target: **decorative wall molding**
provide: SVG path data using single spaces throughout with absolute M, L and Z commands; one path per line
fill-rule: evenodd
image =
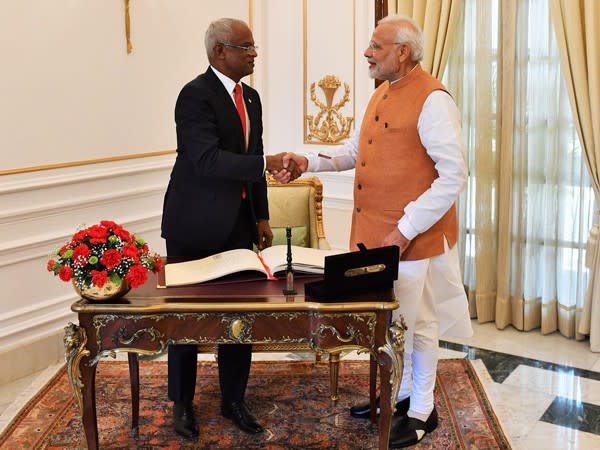
M 173 149 L 169 150 L 163 150 L 151 152 L 138 153 L 126 155 L 86 160 L 82 160 L 59 163 L 10 169 L 4 170 L 0 170 L 0 176 L 9 175 L 15 175 L 34 172 L 38 172 L 68 168 L 82 166 L 87 166 L 95 164 L 102 164 L 119 161 L 139 159 L 140 158 L 148 158 L 166 155 L 175 155 L 176 150 Z
M 17 222 L 29 220 L 33 218 L 42 218 L 45 216 L 65 214 L 76 209 L 86 208 L 91 206 L 98 207 L 114 203 L 117 198 L 120 202 L 127 201 L 135 201 L 141 198 L 151 195 L 164 193 L 166 186 L 163 184 L 156 184 L 147 187 L 124 190 L 120 191 L 117 196 L 112 192 L 99 195 L 91 195 L 84 198 L 74 199 L 58 202 L 49 202 L 45 205 L 29 208 L 16 209 L 5 211 L 0 214 L 0 224 Z M 2 246 L 0 247 L 1 252 Z
M 71 286 L 58 280 L 46 271 L 46 262 L 49 254 L 68 240 L 80 225 L 90 225 L 102 219 L 115 220 L 146 239 L 153 251 L 164 253 L 164 243 L 160 237 L 160 225 L 162 214 L 162 203 L 173 161 L 172 154 L 144 159 L 113 161 L 108 163 L 21 174 L 0 178 L 0 200 L 3 206 L 0 216 L 0 276 L 4 281 L 3 287 L 11 294 L 0 299 L 0 353 L 5 355 L 21 345 L 26 346 L 45 335 L 58 336 L 66 324 L 74 318 L 69 306 L 78 298 Z M 56 358 L 56 348 L 52 347 L 52 361 Z
M 62 295 L 14 310 L 9 313 L 0 314 L 0 348 L 6 347 L 5 342 L 8 336 L 27 335 L 33 338 L 49 323 L 58 321 L 62 322 L 74 314 L 70 311 L 70 306 L 77 298 L 75 291 L 71 289 L 72 293 Z
M 18 241 L 13 241 L 3 242 L 0 248 L 0 267 L 23 262 L 39 258 L 46 258 L 49 253 L 49 249 L 54 249 L 64 244 L 73 234 L 76 230 L 71 226 L 62 232 L 47 234 L 43 234 L 32 237 L 24 238 Z M 161 209 L 144 215 L 125 220 L 121 220 L 120 224 L 126 228 L 131 230 L 135 230 L 136 235 L 151 231 L 159 231 L 162 214 Z M 10 257 L 17 254 L 17 256 Z
M 10 194 L 54 187 L 67 186 L 79 183 L 104 180 L 130 175 L 137 175 L 171 169 L 175 158 L 174 154 L 165 156 L 132 161 L 113 161 L 109 164 L 105 163 L 101 166 L 82 166 L 71 169 L 63 169 L 41 173 L 29 174 L 0 178 L 0 195 Z
M 350 8 L 347 0 L 332 0 L 328 2 L 318 2 L 314 0 L 303 0 L 302 8 L 303 16 L 303 144 L 334 145 L 348 136 L 356 114 L 355 97 L 356 76 L 355 72 L 356 58 L 355 44 L 356 34 L 356 1 L 352 0 Z M 319 80 L 319 86 L 329 86 L 324 91 L 327 97 L 326 104 L 317 105 L 321 110 L 315 115 L 309 113 L 310 106 L 307 91 L 311 90 L 311 100 L 317 104 L 314 89 L 314 80 Z M 333 97 L 337 88 L 329 89 L 333 85 L 331 81 L 336 80 L 339 88 L 339 78 L 350 83 L 344 83 L 345 87 L 343 99 L 333 106 Z M 326 17 L 337 17 L 336 22 L 346 26 L 336 26 L 335 32 L 327 21 Z M 318 120 L 323 113 L 327 115 L 324 121 Z M 338 126 L 342 126 L 342 130 L 336 130 Z M 334 116 L 338 116 L 337 125 Z

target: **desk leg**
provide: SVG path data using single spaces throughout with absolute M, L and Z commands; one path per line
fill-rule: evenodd
M 380 369 L 380 406 L 379 429 L 379 450 L 387 450 L 389 445 L 390 430 L 392 413 L 391 390 L 391 385 L 390 381 L 391 373 L 391 361 L 386 357 L 386 361 Z
M 340 352 L 334 352 L 329 354 L 330 380 L 330 396 L 333 403 L 337 402 L 339 398 L 338 393 L 338 380 L 339 372 Z
M 87 341 L 87 336 L 85 328 L 69 323 L 65 329 L 64 344 L 66 352 L 67 372 L 71 386 L 77 405 L 82 416 L 82 420 L 87 443 L 88 450 L 98 450 L 99 446 L 96 416 L 95 389 L 95 384 L 96 364 L 88 366 L 90 359 L 90 350 L 86 347 Z
M 81 368 L 82 379 L 83 387 L 82 386 L 83 400 L 82 418 L 87 444 L 88 450 L 99 450 L 99 444 L 96 409 L 95 386 L 96 365 L 94 364 L 91 368 L 84 364 L 83 364 Z
M 373 424 L 377 422 L 377 409 L 376 398 L 377 394 L 376 389 L 377 379 L 376 381 L 377 373 L 377 361 L 372 354 L 370 357 L 369 388 L 370 408 L 370 420 Z
M 135 437 L 137 437 L 139 430 L 139 367 L 138 354 L 133 352 L 128 352 L 128 360 L 130 379 L 132 410 L 132 422 L 131 426 Z
M 378 349 L 381 354 L 380 360 L 382 361 L 380 372 L 380 401 L 381 413 L 379 423 L 379 450 L 387 450 L 389 446 L 389 441 L 392 412 L 392 405 L 395 405 L 401 382 L 403 367 L 404 331 L 406 328 L 403 318 L 401 317 L 389 327 L 386 336 L 386 344 Z

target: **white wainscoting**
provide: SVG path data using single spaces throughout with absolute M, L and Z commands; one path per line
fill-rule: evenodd
M 353 171 L 339 173 L 321 173 L 307 174 L 310 176 L 317 176 L 321 181 L 323 185 L 324 196 L 323 201 L 323 212 L 325 232 L 328 241 L 332 248 L 339 249 L 348 250 L 353 204 L 353 185 L 354 175 Z
M 163 198 L 174 156 L 164 156 L 45 171 L 39 171 L 4 177 L 0 181 L 0 196 L 2 207 L 0 215 L 0 279 L 4 294 L 0 299 L 0 363 L 1 367 L 0 384 L 44 368 L 63 357 L 62 338 L 64 326 L 77 318 L 69 309 L 76 298 L 73 288 L 47 272 L 46 265 L 49 254 L 65 243 L 78 228 L 94 224 L 104 219 L 117 221 L 133 233 L 143 236 L 153 251 L 165 254 L 164 242 L 160 237 L 160 225 Z
M 5 155 L 6 168 L 118 155 L 122 152 L 106 154 L 106 149 L 142 149 L 151 150 L 175 147 L 172 112 L 177 91 L 207 67 L 201 42 L 208 21 L 226 15 L 250 20 L 260 52 L 255 75 L 244 80 L 256 86 L 262 96 L 265 152 L 330 150 L 331 146 L 303 143 L 304 103 L 308 85 L 331 73 L 352 84 L 352 112 L 357 120 L 374 88 L 362 52 L 368 42 L 374 23 L 372 2 L 353 1 L 319 2 L 313 0 L 200 2 L 185 1 L 186 7 L 167 1 L 140 3 L 133 10 L 134 54 L 125 55 L 120 9 L 113 6 L 102 9 L 101 33 L 93 27 L 74 46 L 88 49 L 98 36 L 111 37 L 110 45 L 101 45 L 109 59 L 90 56 L 92 64 L 110 60 L 110 70 L 86 73 L 82 78 L 76 71 L 65 78 L 64 67 L 82 66 L 76 52 L 66 51 L 64 45 L 54 46 L 46 57 L 70 63 L 47 65 L 55 80 L 69 81 L 69 89 L 32 91 L 29 85 L 9 96 L 7 123 L 15 123 L 2 144 L 8 149 L 21 149 Z M 155 252 L 166 252 L 159 232 L 163 197 L 173 159 L 172 155 L 4 176 L 0 177 L 0 285 L 3 289 L 0 304 L 0 383 L 40 370 L 62 357 L 62 328 L 75 318 L 68 307 L 76 299 L 72 288 L 46 272 L 47 255 L 65 242 L 78 227 L 111 218 L 144 237 Z M 347 249 L 351 222 L 353 173 L 317 174 L 324 184 L 324 217 L 326 237 L 334 248 Z M 53 110 L 37 109 L 47 132 L 34 134 L 18 128 L 20 110 L 25 112 L 28 118 L 40 99 Z M 22 7 L 17 9 L 9 32 L 25 29 L 30 17 Z M 15 64 L 11 73 L 15 80 L 25 80 L 39 73 Z M 87 89 L 94 101 L 81 102 L 73 86 Z M 167 16 L 164 34 L 156 34 L 153 22 Z M 39 43 L 36 32 L 46 37 L 46 29 L 36 30 L 25 43 Z M 320 36 L 328 36 L 331 41 L 325 52 Z M 312 38 L 304 42 L 304 19 Z M 164 89 L 146 89 L 158 79 Z M 74 101 L 63 102 L 66 91 L 76 96 Z M 20 62 L 23 52 L 20 46 L 13 59 Z M 85 12 L 90 12 L 86 5 L 69 5 Z M 86 87 L 91 85 L 102 87 L 92 92 Z M 167 72 L 154 70 L 159 66 L 168 68 Z M 139 76 L 151 70 L 153 77 Z M 338 8 L 352 8 L 338 14 Z
M 49 254 L 66 242 L 79 227 L 92 224 L 104 219 L 113 220 L 123 225 L 129 230 L 144 237 L 153 251 L 165 254 L 164 240 L 160 236 L 160 224 L 163 198 L 174 156 L 164 156 L 16 175 L 0 179 L 0 198 L 3 206 L 0 215 L 0 278 L 4 294 L 0 299 L 0 383 L 4 383 L 42 369 L 64 357 L 64 350 L 62 344 L 63 328 L 77 317 L 70 310 L 70 306 L 77 298 L 70 284 L 61 281 L 46 271 L 46 264 Z M 324 215 L 326 236 L 333 248 L 347 249 L 351 219 L 353 173 L 316 173 L 324 185 Z

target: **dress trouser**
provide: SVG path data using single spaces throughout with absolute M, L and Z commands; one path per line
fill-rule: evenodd
M 403 375 L 398 396 L 399 401 L 410 396 L 410 412 L 427 417 L 434 407 L 433 393 L 435 384 L 438 358 L 439 335 L 453 328 L 461 331 L 460 335 L 468 336 L 472 333 L 468 310 L 468 304 L 462 282 L 456 245 L 450 250 L 445 241 L 445 253 L 428 259 L 413 261 L 400 261 L 399 266 L 399 276 L 394 285 L 395 295 L 399 302 L 399 308 L 393 312 L 393 320 L 397 319 L 399 315 L 403 316 L 406 324 Z
M 218 357 L 219 377 L 222 399 L 226 403 L 240 401 L 244 398 L 251 362 L 252 345 L 247 344 L 227 344 L 218 346 Z M 197 363 L 197 344 L 177 344 L 168 346 L 168 394 L 171 401 L 193 402 L 196 381 Z M 166 240 L 167 255 L 194 258 L 202 258 L 228 250 L 243 248 L 251 249 L 255 226 L 252 222 L 252 217 L 247 199 L 243 201 L 239 214 L 230 236 L 222 248 L 210 250 L 170 239 Z

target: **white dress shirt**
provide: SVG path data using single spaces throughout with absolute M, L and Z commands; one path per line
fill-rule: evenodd
M 421 141 L 427 153 L 434 162 L 439 176 L 435 179 L 430 188 L 413 201 L 409 202 L 405 208 L 404 215 L 398 222 L 398 229 L 407 239 L 411 240 L 431 227 L 447 212 L 465 186 L 467 178 L 466 164 L 462 146 L 462 138 L 459 112 L 451 96 L 444 91 L 436 90 L 427 97 L 418 121 L 417 129 Z M 345 141 L 344 145 L 326 152 L 331 159 L 322 158 L 313 153 L 305 155 L 308 159 L 308 172 L 349 170 L 356 166 L 362 118 L 357 124 L 352 137 Z
M 219 71 L 211 65 L 210 67 L 221 82 L 229 94 L 235 107 L 238 108 L 235 104 L 234 89 L 237 83 Z M 251 126 L 248 114 L 247 109 L 244 101 L 244 109 L 246 117 L 246 132 L 245 141 L 247 146 L 249 141 L 250 129 Z M 266 168 L 266 156 L 263 155 L 263 174 Z M 242 91 L 243 93 L 243 86 L 240 84 Z

